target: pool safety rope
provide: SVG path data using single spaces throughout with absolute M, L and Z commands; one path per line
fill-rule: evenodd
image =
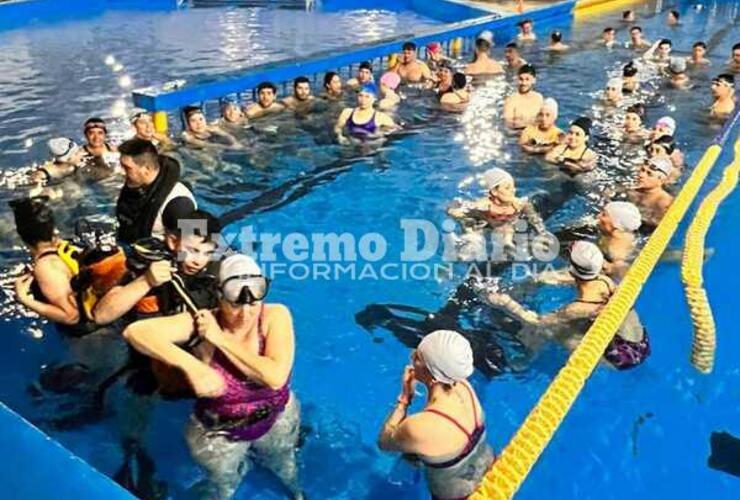
M 737 187 L 740 170 L 740 139 L 735 144 L 734 161 L 724 171 L 722 179 L 715 189 L 703 200 L 689 228 L 685 241 L 681 272 L 682 279 L 694 329 L 691 356 L 691 363 L 700 372 L 708 374 L 713 370 L 716 346 L 716 328 L 712 311 L 703 283 L 703 267 L 705 251 L 705 240 L 710 226 L 722 201 Z
M 634 304 L 642 288 L 667 246 L 722 150 L 721 145 L 738 117 L 737 112 L 734 119 L 729 121 L 719 139 L 707 149 L 684 186 L 632 265 L 609 302 L 598 316 L 568 360 L 487 473 L 478 488 L 469 498 L 475 499 L 510 499 L 518 490 L 548 444 L 600 360 L 605 350 Z

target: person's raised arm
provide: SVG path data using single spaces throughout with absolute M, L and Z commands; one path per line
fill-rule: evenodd
M 208 311 L 204 311 L 197 318 L 199 333 L 225 354 L 234 365 L 246 375 L 273 389 L 281 389 L 287 382 L 293 367 L 295 345 L 292 318 L 288 309 L 284 306 L 275 304 L 269 306 L 267 317 L 267 334 L 264 355 L 256 354 L 241 340 L 233 336 L 224 334 L 212 314 Z

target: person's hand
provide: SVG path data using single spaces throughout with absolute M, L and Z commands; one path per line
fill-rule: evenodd
M 413 400 L 416 382 L 414 371 L 414 368 L 411 366 L 407 366 L 404 370 L 402 377 L 402 384 L 401 393 L 399 397 L 399 402 L 404 404 L 408 406 Z
M 166 260 L 153 262 L 146 271 L 145 278 L 151 288 L 156 288 L 170 281 L 172 277 L 171 263 Z
M 348 145 L 350 142 L 348 138 L 340 134 L 338 134 L 337 137 L 337 141 L 339 145 Z
M 24 305 L 27 305 L 33 297 L 31 293 L 31 287 L 34 277 L 31 272 L 27 272 L 16 279 L 15 284 L 15 291 L 17 295 L 19 302 Z
M 47 171 L 42 169 L 37 169 L 39 170 L 35 170 L 29 174 L 29 179 L 30 183 L 35 184 L 45 184 L 49 181 L 50 177 Z
M 215 317 L 211 311 L 207 310 L 199 310 L 195 317 L 197 331 L 200 336 L 212 343 L 220 337 L 223 333 Z
M 510 297 L 504 293 L 495 292 L 491 292 L 486 296 L 488 301 L 492 306 L 499 307 L 504 307 L 510 303 L 511 301 Z
M 202 364 L 198 366 L 190 369 L 186 373 L 188 379 L 195 393 L 199 397 L 217 397 L 223 394 L 226 390 L 226 383 L 223 377 L 215 370 L 208 366 Z

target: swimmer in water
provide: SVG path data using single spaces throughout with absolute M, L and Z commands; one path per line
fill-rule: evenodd
M 638 26 L 631 27 L 629 32 L 630 36 L 630 41 L 627 46 L 634 50 L 643 50 L 651 48 L 651 43 L 647 39 L 643 38 L 642 28 Z
M 129 121 L 134 129 L 135 133 L 134 137 L 152 142 L 161 151 L 174 149 L 174 144 L 167 135 L 156 131 L 151 114 L 145 110 L 140 108 L 135 108 L 129 116 Z
M 682 58 L 672 57 L 668 66 L 667 71 L 669 78 L 670 78 L 668 84 L 672 87 L 678 89 L 686 89 L 690 87 L 690 79 L 686 71 L 687 69 L 687 64 L 686 59 Z
M 257 101 L 244 109 L 247 118 L 251 120 L 263 117 L 269 115 L 282 112 L 285 108 L 283 104 L 277 102 L 277 87 L 271 82 L 261 82 L 257 88 Z
M 666 16 L 666 23 L 668 26 L 675 27 L 679 25 L 680 23 L 679 18 L 680 20 L 680 13 L 676 10 L 670 9 L 672 10 L 669 10 Z
M 537 41 L 536 35 L 533 30 L 533 21 L 530 19 L 525 19 L 518 24 L 520 30 L 517 36 L 517 42 L 529 43 Z
M 182 139 L 187 145 L 196 149 L 243 149 L 243 147 L 235 137 L 216 126 L 208 124 L 202 109 L 196 106 L 188 106 L 183 109 L 183 113 L 186 129 L 182 134 Z
M 546 229 L 542 219 L 528 198 L 520 198 L 516 196 L 516 188 L 514 179 L 509 173 L 498 167 L 487 170 L 481 177 L 481 184 L 487 191 L 487 197 L 455 204 L 448 208 L 447 213 L 450 217 L 460 220 L 466 231 L 478 231 L 487 228 L 495 232 L 499 237 L 505 251 L 513 251 L 515 247 L 514 243 L 515 225 L 519 220 L 523 220 L 534 229 L 537 234 L 546 234 Z
M 335 72 L 327 72 L 324 77 L 324 82 L 323 86 L 324 90 L 322 97 L 329 101 L 340 101 L 344 99 L 343 84 L 340 76 Z
M 384 112 L 376 111 L 373 106 L 378 96 L 378 91 L 375 84 L 367 84 L 361 88 L 357 95 L 357 106 L 353 108 L 346 108 L 341 112 L 334 129 L 339 144 L 348 144 L 348 137 L 342 133 L 346 130 L 349 136 L 362 140 L 373 139 L 382 137 L 383 133 L 398 129 L 392 118 Z
M 620 107 L 623 102 L 623 80 L 620 78 L 612 78 L 607 83 L 604 93 L 603 103 L 607 106 L 616 108 Z
M 740 43 L 736 43 L 732 48 L 731 57 L 728 63 L 728 72 L 736 74 L 740 74 Z
M 671 60 L 672 44 L 671 40 L 667 39 L 661 39 L 653 44 L 643 55 L 643 58 L 647 61 L 655 62 L 661 69 L 667 67 Z
M 523 66 L 527 65 L 527 61 L 521 57 L 517 44 L 512 42 L 513 43 L 508 43 L 505 47 L 504 55 L 506 63 L 508 69 L 512 71 L 517 71 Z
M 641 104 L 635 104 L 628 107 L 626 111 L 622 132 L 623 132 L 623 140 L 626 142 L 635 144 L 643 142 L 650 137 L 651 131 L 647 130 L 643 124 L 645 117 L 645 107 Z
M 221 100 L 221 117 L 214 125 L 227 134 L 237 134 L 243 131 L 250 126 L 249 121 L 235 98 L 226 98 Z
M 357 76 L 347 81 L 347 87 L 353 90 L 358 90 L 364 85 L 375 82 L 374 81 L 372 64 L 366 60 L 359 65 Z
M 711 90 L 714 101 L 710 109 L 710 117 L 722 120 L 729 118 L 735 110 L 736 103 L 735 90 L 735 79 L 732 74 L 726 73 L 719 75 L 712 80 L 711 86 Z
M 14 214 L 17 231 L 21 239 L 28 249 L 33 263 L 29 269 L 15 281 L 15 289 L 18 301 L 24 306 L 40 316 L 52 322 L 64 325 L 76 325 L 80 319 L 80 313 L 76 295 L 72 288 L 71 281 L 77 273 L 77 265 L 69 251 L 69 246 L 57 237 L 53 213 L 46 203 L 46 198 L 26 198 L 9 202 Z
M 676 147 L 672 136 L 664 135 L 652 140 L 646 147 L 648 159 L 657 158 L 665 158 L 671 161 L 674 168 L 666 183 L 671 184 L 677 182 L 683 172 L 684 160 L 683 154 Z
M 561 31 L 556 31 L 551 34 L 550 39 L 550 43 L 546 50 L 553 52 L 564 52 L 570 49 L 568 45 L 562 42 L 563 35 Z
M 616 43 L 616 31 L 613 27 L 608 27 L 603 30 L 600 44 L 609 49 L 613 48 Z
M 586 117 L 580 117 L 573 121 L 563 143 L 556 146 L 545 155 L 545 160 L 549 162 L 560 166 L 561 169 L 570 175 L 574 175 L 590 171 L 595 168 L 597 161 L 597 154 L 587 146 L 590 134 L 592 123 L 590 119 Z
M 635 64 L 631 61 L 623 67 L 623 76 L 622 80 L 623 84 L 622 90 L 623 94 L 631 94 L 637 92 L 640 88 L 640 82 L 638 78 L 638 70 Z
M 620 201 L 613 201 L 606 204 L 598 217 L 598 224 L 601 234 L 598 244 L 605 257 L 603 272 L 613 279 L 620 281 L 626 273 L 637 249 L 637 233 L 642 223 L 641 215 L 637 206 L 630 202 Z
M 449 58 L 444 55 L 443 50 L 442 44 L 438 42 L 432 42 L 426 45 L 426 62 L 433 75 L 438 70 L 440 64 L 447 63 L 451 61 Z
M 416 456 L 423 465 L 427 483 L 431 497 L 440 499 L 466 498 L 475 491 L 484 475 L 495 459 L 493 451 L 486 441 L 485 416 L 481 405 L 468 379 L 474 371 L 472 349 L 468 340 L 456 331 L 446 330 L 436 330 L 423 338 L 411 356 L 411 366 L 406 367 L 402 377 L 400 394 L 392 411 L 385 421 L 378 440 L 378 445 L 381 450 Z M 427 399 L 422 410 L 412 415 L 407 414 L 416 392 L 414 387 L 418 381 L 426 387 Z
M 401 100 L 400 96 L 395 92 L 401 82 L 401 79 L 399 75 L 393 71 L 389 71 L 382 75 L 380 79 L 380 90 L 381 98 L 378 102 L 378 109 L 384 111 L 396 108 Z
M 518 80 L 517 92 L 507 97 L 504 102 L 503 113 L 505 122 L 508 127 L 516 130 L 525 128 L 526 126 L 535 122 L 538 113 L 542 106 L 544 99 L 542 95 L 534 90 L 536 79 L 536 71 L 534 67 L 530 65 L 523 65 L 518 71 Z
M 622 12 L 622 22 L 627 23 L 631 23 L 636 21 L 636 16 L 634 11 L 632 10 L 627 10 Z
M 293 96 L 288 97 L 283 100 L 282 103 L 287 109 L 298 112 L 305 113 L 310 111 L 314 100 L 311 89 L 310 80 L 304 76 L 295 77 L 293 84 Z
M 289 386 L 295 356 L 295 339 L 291 314 L 285 305 L 264 303 L 269 287 L 269 282 L 256 262 L 246 255 L 237 254 L 227 257 L 221 264 L 218 283 L 219 302 L 216 310 L 199 310 L 194 319 L 190 312 L 173 316 L 142 320 L 129 325 L 122 335 L 139 352 L 182 371 L 197 396 L 194 411 L 185 431 L 186 441 L 193 457 L 208 473 L 207 481 L 197 486 L 207 498 L 232 498 L 255 460 L 275 474 L 295 499 L 303 499 L 298 477 L 296 458 L 300 426 L 300 404 Z M 192 354 L 180 347 L 195 336 L 203 340 Z
M 575 349 L 580 343 L 584 335 L 598 315 L 616 291 L 616 284 L 603 272 L 604 256 L 595 244 L 585 241 L 577 241 L 572 246 L 570 252 L 570 265 L 567 273 L 542 273 L 535 278 L 538 282 L 556 285 L 572 284 L 576 286 L 577 299 L 551 313 L 541 315 L 522 306 L 506 294 L 495 292 L 485 294 L 485 300 L 492 306 L 505 311 L 522 321 L 525 325 L 519 337 L 526 344 L 537 344 L 537 337 L 559 341 L 571 350 Z M 646 331 L 634 310 L 630 310 L 625 320 L 603 354 L 604 360 L 620 371 L 636 367 L 644 362 L 651 353 L 650 344 Z
M 461 105 L 467 104 L 470 99 L 470 95 L 467 89 L 467 79 L 465 75 L 461 73 L 454 73 L 451 67 L 447 65 L 442 65 L 438 73 L 438 83 L 436 91 L 437 97 L 443 108 L 455 110 L 459 110 Z
M 53 138 L 48 141 L 48 146 L 51 157 L 50 161 L 45 162 L 43 165 L 31 173 L 30 179 L 32 183 L 39 184 L 37 183 L 47 184 L 52 181 L 61 179 L 75 173 L 82 164 L 85 156 L 85 151 L 81 148 L 77 146 L 75 142 L 67 138 Z
M 468 75 L 494 75 L 504 73 L 504 70 L 500 63 L 491 58 L 490 53 L 494 43 L 493 33 L 487 30 L 482 32 L 476 37 L 474 58 L 472 62 L 465 67 L 464 73 Z
M 109 143 L 107 139 L 107 127 L 105 121 L 100 118 L 94 117 L 87 120 L 84 125 L 84 134 L 86 139 L 86 143 L 83 147 L 85 154 L 83 158 L 83 163 L 87 164 L 91 171 L 96 171 L 95 178 L 103 178 L 112 174 L 118 166 L 120 157 L 115 146 Z
M 687 64 L 694 66 L 706 66 L 711 65 L 711 61 L 706 57 L 707 47 L 706 43 L 702 41 L 698 41 L 693 44 L 692 49 L 692 54 L 687 59 Z
M 638 170 L 636 188 L 628 194 L 629 198 L 640 210 L 643 222 L 650 227 L 657 227 L 672 203 L 674 197 L 665 190 L 665 186 L 673 172 L 674 167 L 669 158 L 650 158 Z
M 430 80 L 434 80 L 430 69 L 424 62 L 417 59 L 417 46 L 412 42 L 408 42 L 403 45 L 401 57 L 398 63 L 391 70 L 399 74 L 403 82 L 408 83 L 418 83 Z
M 556 122 L 558 115 L 558 105 L 554 98 L 546 98 L 537 116 L 536 123 L 527 126 L 523 131 L 519 140 L 519 144 L 524 151 L 531 154 L 546 154 L 563 141 L 564 137 L 563 131 L 556 126 Z

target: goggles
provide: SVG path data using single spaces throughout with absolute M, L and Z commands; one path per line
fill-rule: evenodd
M 219 294 L 220 298 L 232 305 L 250 305 L 255 303 L 264 299 L 268 292 L 270 283 L 269 279 L 261 275 L 250 274 L 233 276 L 225 280 L 219 287 Z

